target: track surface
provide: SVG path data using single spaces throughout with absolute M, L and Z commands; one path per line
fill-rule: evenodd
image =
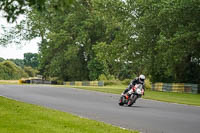
M 138 130 L 143 133 L 200 133 L 200 107 L 188 106 L 187 105 L 173 104 L 155 101 L 149 100 L 139 99 L 133 107 L 122 107 L 118 105 L 119 95 L 83 90 L 63 87 L 59 87 L 43 85 L 0 85 L 0 95 L 21 101 L 29 103 L 36 104 L 56 109 L 92 119 L 101 121 L 125 128 L 133 129 Z

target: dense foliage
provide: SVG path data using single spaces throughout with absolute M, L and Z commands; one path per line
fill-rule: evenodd
M 38 71 L 29 66 L 28 67 L 24 67 L 23 69 L 25 73 L 28 73 L 26 74 L 30 77 L 36 77 L 38 75 L 35 75 L 39 72 Z
M 39 73 L 37 69 L 38 67 L 38 54 L 34 53 L 25 53 L 24 55 L 24 59 L 8 59 L 6 60 L 0 57 L 0 80 L 9 80 L 16 79 L 16 80 L 21 78 L 34 77 Z
M 36 53 L 32 53 L 28 52 L 30 53 L 24 53 L 24 57 L 23 61 L 25 66 L 28 66 L 34 68 L 38 68 L 39 63 L 38 58 L 38 54 Z
M 14 63 L 18 66 L 22 68 L 24 67 L 24 60 L 22 59 L 8 59 L 8 60 L 13 62 Z
M 146 75 L 154 82 L 177 82 L 200 83 L 200 24 L 200 0 L 150 0 L 146 1 L 142 0 L 79 0 L 74 2 L 69 6 L 60 10 L 56 10 L 51 2 L 44 4 L 46 9 L 41 12 L 33 7 L 27 14 L 27 19 L 17 27 L 24 32 L 19 32 L 24 38 L 29 39 L 36 37 L 41 37 L 40 49 L 39 53 L 40 71 L 45 77 L 58 77 L 63 80 L 94 80 L 103 75 L 108 79 L 111 78 L 121 79 L 132 78 L 142 73 Z
M 27 73 L 24 72 L 23 69 L 22 69 L 12 62 L 10 61 L 4 61 L 0 63 L 0 79 L 3 80 L 7 80 L 16 79 L 16 80 L 21 78 L 24 77 L 28 77 Z
M 0 10 L 4 11 L 4 17 L 6 17 L 8 22 L 14 22 L 17 18 L 20 15 L 25 13 L 29 8 L 33 7 L 38 10 L 41 11 L 45 10 L 45 3 L 51 3 L 56 10 L 62 10 L 62 9 L 67 7 L 74 1 L 72 0 L 40 0 L 1 0 L 0 3 Z

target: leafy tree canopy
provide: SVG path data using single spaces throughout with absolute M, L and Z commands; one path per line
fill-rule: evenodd
M 46 10 L 45 3 L 51 3 L 53 7 L 57 10 L 63 10 L 61 9 L 65 8 L 70 5 L 73 1 L 74 0 L 3 0 L 1 1 L 0 2 L 0 10 L 4 11 L 4 17 L 6 17 L 8 22 L 11 22 L 15 21 L 20 14 L 24 14 L 25 12 L 26 11 L 31 9 L 29 8 L 34 8 L 40 11 Z
M 39 64 L 38 58 L 38 54 L 36 53 L 24 53 L 24 64 L 25 66 L 29 66 L 33 68 L 37 68 Z

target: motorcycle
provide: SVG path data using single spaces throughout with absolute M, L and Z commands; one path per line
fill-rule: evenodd
M 127 106 L 132 106 L 136 101 L 137 99 L 143 97 L 141 96 L 145 94 L 144 93 L 143 85 L 141 84 L 137 84 L 131 88 L 127 93 L 121 96 L 119 101 L 119 105 L 122 106 L 125 104 L 129 105 Z

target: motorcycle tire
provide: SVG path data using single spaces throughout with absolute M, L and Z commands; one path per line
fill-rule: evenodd
M 137 95 L 132 95 L 128 101 L 128 105 L 127 103 L 128 106 L 132 106 L 135 102 L 137 98 Z
M 122 98 L 121 96 L 118 104 L 121 106 L 125 105 L 124 104 L 123 100 L 124 102 L 123 97 L 124 99 L 123 95 Z

